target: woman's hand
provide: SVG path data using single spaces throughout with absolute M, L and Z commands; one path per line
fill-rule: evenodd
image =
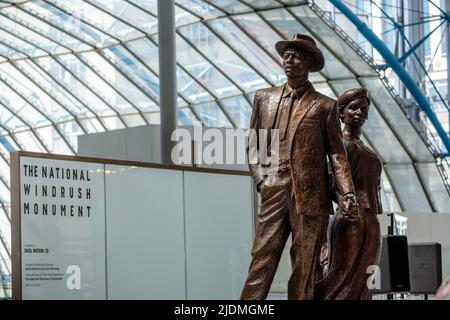
M 341 201 L 340 200 L 340 205 L 343 216 L 350 219 L 354 219 L 358 216 L 359 212 L 359 207 L 356 200 L 356 196 L 352 193 L 348 193 L 342 197 L 339 197 Z

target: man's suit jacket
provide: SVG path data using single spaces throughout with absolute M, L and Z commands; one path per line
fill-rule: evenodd
M 290 151 L 290 164 L 297 211 L 300 214 L 333 214 L 332 200 L 327 165 L 327 154 L 331 164 L 339 191 L 343 195 L 349 192 L 354 192 L 350 169 L 342 139 L 342 134 L 335 104 L 335 100 L 316 91 L 311 83 L 307 90 L 293 108 L 288 128 L 288 132 Z M 258 90 L 255 95 L 251 120 L 250 128 L 255 130 L 264 129 L 273 129 L 276 116 L 286 85 Z M 250 171 L 256 184 L 261 184 L 265 192 L 270 192 L 270 179 L 265 180 L 266 176 L 259 160 L 259 149 L 257 163 L 249 163 Z

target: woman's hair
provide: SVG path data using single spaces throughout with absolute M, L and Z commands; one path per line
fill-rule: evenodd
M 336 104 L 338 109 L 339 115 L 341 115 L 345 107 L 351 102 L 357 99 L 362 98 L 366 98 L 369 106 L 371 102 L 371 101 L 369 97 L 368 98 L 368 93 L 366 89 L 364 88 L 354 88 L 346 91 L 341 95 L 338 98 Z

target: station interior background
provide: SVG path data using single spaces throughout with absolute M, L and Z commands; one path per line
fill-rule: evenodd
M 450 215 L 450 157 L 444 141 L 449 141 L 450 117 L 448 84 L 450 32 L 449 28 L 450 0 L 349 0 L 341 1 L 380 39 L 411 77 L 429 104 L 437 119 L 432 120 L 398 74 L 374 45 L 330 0 L 175 0 L 177 116 L 179 126 L 193 126 L 198 120 L 204 127 L 225 128 L 248 128 L 254 94 L 257 89 L 281 85 L 286 79 L 273 44 L 296 33 L 305 33 L 314 37 L 325 56 L 326 64 L 322 72 L 311 74 L 311 80 L 317 90 L 334 98 L 349 88 L 366 87 L 373 102 L 362 138 L 382 159 L 384 168 L 382 178 L 382 202 L 385 213 L 396 213 L 411 220 L 408 230 L 414 239 L 439 241 L 442 245 L 444 279 L 450 275 L 450 225 L 441 225 Z M 160 86 L 159 78 L 158 13 L 156 0 L 7 0 L 0 3 L 0 298 L 11 298 L 11 280 L 10 152 L 19 150 L 151 162 L 159 162 Z M 274 282 L 273 298 L 283 297 L 283 269 Z M 437 123 L 445 130 L 446 137 L 435 130 Z

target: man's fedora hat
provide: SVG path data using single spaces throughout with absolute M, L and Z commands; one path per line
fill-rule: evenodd
M 275 48 L 279 55 L 282 56 L 287 47 L 296 47 L 308 54 L 313 58 L 313 63 L 311 72 L 316 72 L 321 70 L 324 66 L 324 57 L 321 51 L 317 46 L 315 41 L 310 36 L 303 34 L 295 34 L 291 40 L 287 40 L 279 41 L 275 44 Z

